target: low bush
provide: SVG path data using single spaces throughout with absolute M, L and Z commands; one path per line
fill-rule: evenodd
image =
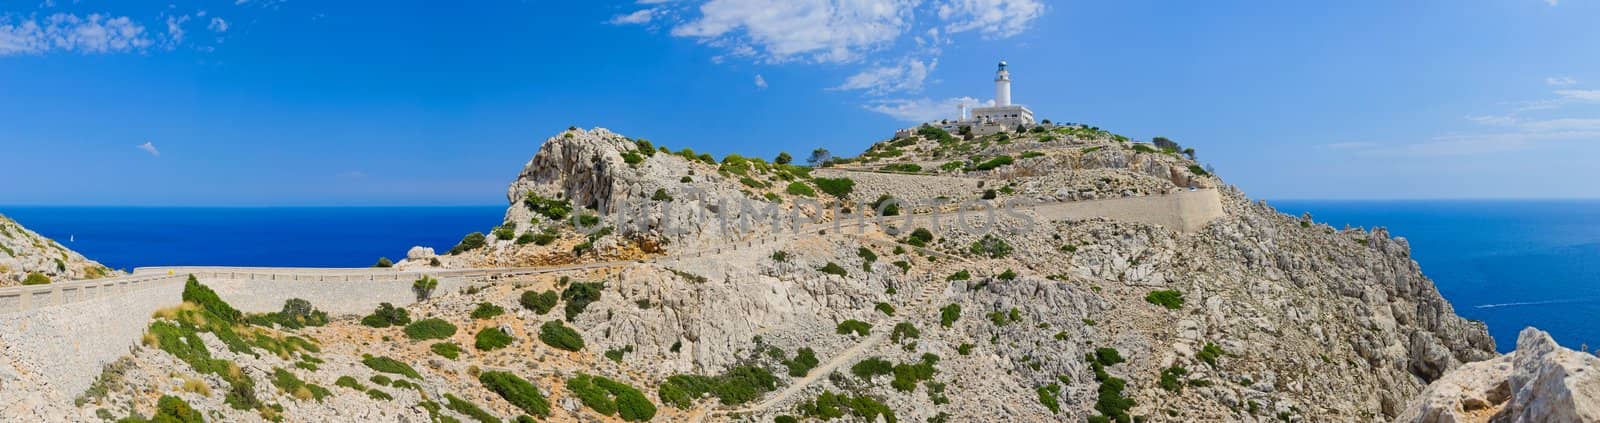
M 1224 350 L 1219 346 L 1208 341 L 1205 346 L 1198 352 L 1196 354 L 1197 359 L 1207 363 L 1210 367 L 1215 367 L 1218 365 L 1217 358 L 1225 354 Z
M 406 325 L 411 321 L 408 313 L 406 309 L 393 306 L 391 303 L 380 303 L 373 313 L 362 318 L 361 322 L 363 325 L 375 328 L 382 328 L 393 326 Z
M 940 309 L 940 322 L 941 326 L 948 328 L 952 327 L 955 322 L 960 318 L 961 311 L 961 307 L 957 304 L 952 303 Z
M 368 389 L 354 378 L 350 376 L 342 376 L 336 380 L 335 386 L 343 387 L 359 391 L 365 391 Z
M 585 310 L 589 304 L 598 301 L 601 297 L 605 282 L 580 282 L 568 285 L 561 293 L 561 299 L 566 302 L 564 309 L 566 320 L 570 322 Z
M 1157 290 L 1149 293 L 1145 298 L 1147 302 L 1164 307 L 1170 310 L 1175 310 L 1179 309 L 1184 305 L 1185 301 L 1182 293 L 1176 290 Z
M 1161 388 L 1170 392 L 1180 393 L 1185 385 L 1183 379 L 1189 372 L 1184 368 L 1179 366 L 1173 366 L 1161 371 L 1158 384 Z
M 821 420 L 831 420 L 844 418 L 847 413 L 858 421 L 880 421 L 895 422 L 897 419 L 892 409 L 877 399 L 863 394 L 852 396 L 848 394 L 836 394 L 826 390 L 813 400 L 808 400 L 798 405 L 796 410 L 802 415 Z
M 486 245 L 486 238 L 484 234 L 480 232 L 473 232 L 464 236 L 462 240 L 446 254 L 457 255 L 464 252 L 480 248 Z
M 818 269 L 822 273 L 844 277 L 848 275 L 848 271 L 838 264 L 829 261 L 826 265 Z
M 1013 247 L 1004 240 L 987 233 L 983 238 L 973 243 L 968 249 L 971 253 L 989 258 L 1003 258 L 1008 256 L 1012 253 Z
M 898 343 L 903 339 L 917 338 L 920 337 L 920 332 L 912 323 L 906 322 L 900 322 L 892 329 L 891 336 L 891 341 Z
M 496 239 L 504 241 L 507 240 L 513 240 L 516 236 L 516 228 L 514 224 L 509 223 L 504 225 L 493 228 L 491 232 L 495 237 Z
M 961 281 L 968 280 L 972 277 L 969 271 L 965 269 L 954 273 L 947 277 L 947 281 Z
M 573 209 L 569 201 L 545 198 L 533 192 L 529 192 L 523 202 L 536 213 L 541 215 L 551 221 L 560 221 L 566 219 Z
M 607 378 L 579 373 L 577 377 L 570 379 L 566 382 L 567 389 L 579 398 L 580 402 L 600 414 L 608 416 L 617 415 L 624 421 L 646 421 L 652 419 L 657 411 L 656 406 L 636 388 Z
M 323 387 L 313 384 L 309 384 L 302 381 L 292 373 L 280 368 L 274 368 L 273 374 L 271 380 L 272 384 L 277 387 L 284 393 L 298 400 L 306 400 L 313 399 L 320 401 L 331 393 Z
M 457 359 L 461 351 L 461 347 L 453 342 L 440 342 L 430 345 L 430 351 L 437 355 L 453 360 Z
M 1010 156 L 1002 155 L 990 159 L 986 161 L 973 166 L 973 170 L 980 171 L 988 171 L 1003 166 L 1013 164 L 1015 160 Z
M 815 368 L 820 363 L 813 350 L 808 347 L 803 347 L 796 351 L 796 355 L 793 359 L 782 362 L 788 369 L 788 374 L 792 377 L 803 377 L 807 375 L 811 369 Z
M 280 311 L 252 317 L 252 323 L 260 325 L 275 324 L 281 327 L 291 329 L 297 329 L 309 326 L 325 326 L 329 320 L 327 313 L 315 309 L 307 300 L 296 298 L 291 298 L 284 303 Z
M 205 419 L 202 414 L 180 398 L 168 395 L 164 395 L 158 399 L 155 414 L 151 417 L 151 422 L 166 423 L 204 423 Z
M 362 363 L 373 370 L 384 373 L 399 374 L 414 379 L 421 379 L 420 374 L 412 367 L 404 363 L 388 357 L 380 356 L 374 356 L 364 353 Z
M 870 331 L 872 325 L 869 323 L 853 319 L 849 319 L 839 323 L 836 327 L 836 332 L 841 335 L 846 335 L 854 332 L 857 336 L 866 336 Z
M 1060 406 L 1058 398 L 1060 393 L 1061 385 L 1054 383 L 1036 388 L 1039 402 L 1047 408 L 1054 414 L 1059 414 Z
M 519 304 L 525 308 L 535 312 L 540 315 L 546 314 L 553 309 L 559 300 L 559 295 L 553 291 L 542 291 L 538 292 L 530 290 L 522 293 L 519 299 Z
M 511 344 L 514 340 L 511 336 L 506 334 L 495 327 L 486 327 L 477 332 L 474 344 L 475 348 L 481 351 L 491 351 L 496 349 L 503 348 Z
M 457 330 L 456 326 L 446 321 L 436 318 L 430 318 L 417 321 L 406 326 L 403 331 L 412 340 L 422 340 L 445 339 L 454 335 Z
M 934 240 L 934 236 L 930 231 L 925 228 L 915 228 L 906 239 L 906 243 L 916 247 L 925 247 L 926 245 Z
M 50 284 L 52 281 L 49 276 L 35 272 L 29 272 L 22 283 L 22 285 L 41 285 Z
M 504 314 L 505 312 L 504 308 L 494 304 L 486 302 L 480 302 L 470 314 L 470 317 L 474 319 L 489 319 Z
M 870 357 L 853 365 L 850 370 L 852 374 L 865 381 L 870 381 L 871 377 L 892 374 L 895 366 L 890 362 L 879 357 Z
M 390 259 L 386 257 L 380 257 L 377 261 L 372 267 L 377 268 L 388 268 L 393 267 L 394 263 Z
M 487 389 L 499 395 L 513 405 L 531 415 L 546 417 L 550 416 L 550 405 L 548 401 L 533 384 L 522 378 L 508 372 L 494 371 L 481 372 L 478 378 L 481 384 Z
M 847 197 L 853 190 L 855 183 L 852 179 L 846 178 L 814 178 L 813 181 L 820 190 L 837 198 L 843 199 Z
M 578 351 L 583 349 L 585 345 L 584 341 L 579 333 L 556 320 L 548 321 L 541 325 L 539 339 L 546 344 L 555 348 L 568 351 Z
M 180 298 L 185 302 L 196 304 L 214 316 L 228 323 L 240 323 L 244 314 L 224 301 L 210 288 L 200 283 L 193 275 L 189 275 Z
M 412 290 L 416 297 L 418 302 L 422 302 L 428 300 L 439 285 L 439 281 L 431 276 L 425 275 L 413 282 Z
M 445 407 L 449 409 L 471 418 L 481 423 L 501 423 L 500 419 L 484 410 L 477 405 L 448 393 L 443 395 L 446 402 Z
M 895 309 L 892 305 L 885 302 L 880 302 L 876 304 L 875 309 L 876 310 L 888 316 L 892 317 L 895 313 Z
M 794 181 L 787 186 L 785 190 L 788 194 L 792 195 L 810 197 L 815 197 L 816 194 L 810 185 L 800 181 Z

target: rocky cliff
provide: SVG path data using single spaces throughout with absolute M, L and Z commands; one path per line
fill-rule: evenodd
M 161 391 L 229 420 L 245 419 L 426 421 L 477 416 L 507 418 L 530 414 L 558 421 L 637 420 L 648 403 L 648 420 L 778 421 L 848 419 L 862 421 L 1389 421 L 1449 370 L 1495 356 L 1484 325 L 1459 318 L 1411 258 L 1408 243 L 1380 229 L 1338 229 L 1252 201 L 1173 147 L 1138 144 L 1095 127 L 1046 125 L 1024 131 L 976 138 L 927 128 L 916 136 L 877 143 L 860 156 L 813 168 L 734 155 L 719 160 L 685 149 L 674 151 L 602 129 L 565 131 L 546 140 L 508 189 L 505 222 L 437 256 L 418 248 L 401 268 L 589 265 L 534 275 L 485 280 L 408 307 L 408 322 L 426 317 L 448 323 L 450 331 L 387 323 L 394 311 L 375 310 L 372 316 L 333 316 L 324 324 L 294 328 L 259 320 L 246 330 L 265 339 L 305 338 L 317 347 L 271 354 L 201 329 L 185 349 L 171 348 L 157 322 L 187 321 L 180 309 L 157 317 L 150 340 L 86 396 L 80 415 L 151 413 Z M 1098 215 L 1059 213 L 1128 198 L 1184 198 L 1203 191 L 1216 211 L 1189 228 L 1151 224 L 1110 208 Z M 803 218 L 800 227 L 738 223 L 771 218 L 773 212 Z M 393 366 L 390 359 L 409 368 L 404 388 L 393 388 Z M 223 363 L 188 364 L 195 345 Z M 507 389 L 499 372 L 519 376 L 527 388 Z M 229 393 L 246 382 L 254 386 L 246 403 Z M 885 195 L 915 202 L 890 208 Z
M 1431 385 L 1415 399 L 1397 421 L 1422 423 L 1451 422 L 1600 422 L 1600 359 L 1591 354 L 1561 347 L 1546 333 L 1530 327 L 1519 333 L 1516 351 L 1493 359 L 1471 363 L 1452 370 Z
M 120 274 L 69 249 L 59 243 L 25 228 L 10 218 L 0 215 L 0 287 L 21 284 L 31 279 L 35 283 L 63 280 L 98 278 Z

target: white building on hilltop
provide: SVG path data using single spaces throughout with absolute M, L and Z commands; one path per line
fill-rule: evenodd
M 1011 79 L 1007 64 L 1003 59 L 998 65 L 995 80 L 994 106 L 972 108 L 969 115 L 968 103 L 958 104 L 958 113 L 954 119 L 930 122 L 925 124 L 941 128 L 954 133 L 964 127 L 972 133 L 981 136 L 1015 130 L 1019 126 L 1032 126 L 1036 124 L 1033 112 L 1025 106 L 1011 103 Z M 896 137 L 907 137 L 916 133 L 917 127 L 901 129 L 896 132 Z
M 970 120 L 979 123 L 999 124 L 1008 126 L 1023 125 L 1033 125 L 1035 121 L 1032 111 L 1025 106 L 1011 104 L 1010 76 L 1006 63 L 1003 59 L 998 65 L 995 80 L 995 105 L 991 107 L 980 107 L 972 110 Z M 967 116 L 961 116 L 957 120 L 968 121 Z

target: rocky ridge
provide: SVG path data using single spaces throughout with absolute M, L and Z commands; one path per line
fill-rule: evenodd
M 1600 359 L 1586 352 L 1576 351 L 1560 347 L 1547 333 L 1531 327 L 1520 332 L 1515 351 L 1492 359 L 1467 364 L 1452 370 L 1421 393 L 1396 421 L 1422 423 L 1451 422 L 1600 422 Z
M 441 254 L 416 248 L 399 267 L 521 266 L 621 261 L 610 267 L 488 282 L 409 306 L 411 317 L 442 319 L 461 329 L 439 340 L 414 340 L 397 327 L 364 327 L 359 316 L 334 316 L 323 326 L 271 329 L 270 336 L 302 336 L 317 342 L 319 350 L 279 355 L 223 354 L 230 346 L 206 333 L 198 337 L 254 381 L 261 408 L 231 408 L 217 391 L 228 386 L 220 375 L 194 373 L 157 344 L 136 349 L 132 360 L 179 374 L 109 372 L 109 391 L 86 400 L 77 415 L 148 413 L 161 394 L 171 394 L 229 421 L 286 416 L 291 420 L 365 419 L 419 421 L 469 417 L 466 411 L 439 408 L 450 393 L 504 419 L 527 413 L 475 380 L 482 371 L 501 370 L 526 377 L 554 406 L 548 420 L 612 421 L 623 417 L 596 407 L 570 384 L 588 374 L 636 387 L 658 408 L 655 420 L 783 421 L 787 418 L 922 421 L 1083 421 L 1388 421 L 1448 370 L 1495 356 L 1483 324 L 1459 318 L 1411 258 L 1408 243 L 1380 229 L 1339 229 L 1282 213 L 1226 184 L 1187 156 L 1080 125 L 1042 125 L 1024 132 L 978 137 L 932 131 L 876 144 L 861 155 L 812 169 L 733 155 L 719 160 L 686 149 L 675 152 L 601 129 L 565 131 L 546 140 L 509 188 L 506 222 Z M 1035 208 L 991 219 L 969 214 L 964 223 L 834 230 L 825 223 L 875 211 L 862 205 L 886 194 L 978 204 L 1016 200 L 1049 208 L 1055 202 L 1167 195 L 1192 189 L 1218 189 L 1224 216 L 1193 232 L 1104 218 L 1044 220 Z M 341 388 L 316 401 L 271 389 L 276 368 L 326 388 L 348 375 L 364 383 L 374 375 L 362 355 L 385 355 L 419 370 L 418 387 L 384 399 Z M 724 210 L 736 219 L 747 211 L 727 208 L 735 200 L 749 200 L 824 223 L 797 231 L 760 227 L 730 232 L 703 217 Z M 552 321 L 572 328 L 583 341 L 577 351 L 558 350 L 541 332 Z M 509 335 L 509 347 L 477 348 L 487 330 Z M 445 341 L 460 346 L 459 358 L 445 358 L 431 349 Z M 635 203 L 646 204 L 639 220 L 615 220 Z M 185 377 L 199 380 L 213 390 L 187 389 Z M 506 312 L 479 317 L 484 303 Z M 930 206 L 915 206 L 900 213 L 925 214 Z
M 0 287 L 18 285 L 32 278 L 36 282 L 41 282 L 99 278 L 118 275 L 122 273 L 108 268 L 73 251 L 53 240 L 42 236 L 24 227 L 8 217 L 0 215 Z

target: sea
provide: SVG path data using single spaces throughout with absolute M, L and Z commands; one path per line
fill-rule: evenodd
M 1348 201 L 1285 200 L 1268 202 L 1282 211 L 1296 216 L 1309 211 L 1317 221 L 1340 227 L 1383 227 L 1410 241 L 1414 257 L 1462 317 L 1486 322 L 1501 352 L 1514 350 L 1516 333 L 1528 325 L 1549 331 L 1561 344 L 1574 348 L 1587 344 L 1600 349 L 1600 200 Z M 443 253 L 472 231 L 486 232 L 501 221 L 505 206 L 421 207 L 269 207 L 261 208 L 0 206 L 0 212 L 28 227 L 112 268 L 131 269 L 142 266 L 175 265 L 370 267 L 380 256 L 399 261 L 413 245 L 429 246 Z

